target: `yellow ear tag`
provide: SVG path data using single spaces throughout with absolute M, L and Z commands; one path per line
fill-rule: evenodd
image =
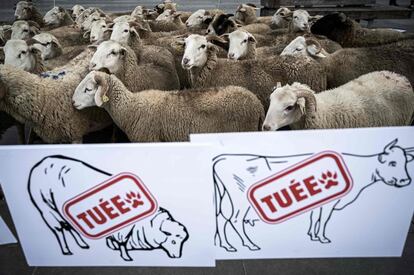
M 105 103 L 109 101 L 109 97 L 105 95 L 102 97 L 102 101 Z

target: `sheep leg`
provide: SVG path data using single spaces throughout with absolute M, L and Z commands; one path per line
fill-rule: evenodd
M 67 244 L 66 239 L 64 232 L 65 230 L 63 226 L 64 225 L 62 221 L 56 220 L 56 219 L 53 215 L 53 213 L 49 212 L 45 212 L 47 213 L 51 213 L 50 215 L 42 215 L 42 217 L 46 224 L 50 229 L 55 236 L 60 247 L 62 254 L 67 255 L 71 255 L 73 254 L 70 250 Z
M 77 244 L 78 244 L 78 246 L 84 249 L 89 249 L 89 245 L 85 242 L 78 232 L 71 227 L 68 230 Z
M 310 224 L 309 229 L 307 234 L 309 235 L 311 240 L 314 241 L 319 241 L 319 239 L 317 236 L 317 227 L 319 222 L 321 210 L 321 207 L 311 211 L 310 216 Z
M 128 250 L 126 248 L 126 244 L 120 244 L 119 249 L 120 247 L 119 251 L 120 249 L 120 254 L 121 258 L 125 260 L 126 261 L 131 261 L 133 260 L 128 253 Z

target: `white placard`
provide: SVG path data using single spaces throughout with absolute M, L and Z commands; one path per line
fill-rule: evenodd
M 214 220 L 213 187 L 210 168 L 211 152 L 209 145 L 172 144 L 79 145 L 31 146 L 10 146 L 0 148 L 0 179 L 28 264 L 34 266 L 215 266 L 215 250 L 211 240 L 214 235 Z
M 396 127 L 392 128 L 380 128 L 333 130 L 283 131 L 263 133 L 217 134 L 191 135 L 191 142 L 209 142 L 220 146 L 212 162 L 212 171 L 215 185 L 216 215 L 217 228 L 215 238 L 218 259 L 279 258 L 356 257 L 390 257 L 401 256 L 414 210 L 414 160 L 414 127 Z
M 0 245 L 8 244 L 13 243 L 17 243 L 17 241 L 8 227 L 1 216 L 0 217 Z

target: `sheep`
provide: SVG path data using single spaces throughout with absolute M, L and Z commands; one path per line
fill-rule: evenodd
M 28 39 L 35 35 L 39 33 L 39 25 L 33 21 L 29 21 L 19 20 L 14 22 L 11 28 L 11 35 L 10 39 L 24 39 L 22 40 Z
M 16 20 L 30 20 L 36 22 L 41 28 L 44 24 L 43 17 L 33 4 L 32 2 L 28 1 L 20 1 L 16 4 L 15 9 L 15 16 Z
M 0 46 L 4 46 L 7 40 L 11 39 L 12 27 L 11 25 L 3 25 L 1 26 L 0 27 Z
M 78 4 L 75 5 L 70 9 L 71 15 L 74 20 L 76 20 L 79 16 L 85 9 L 84 7 Z
M 328 88 L 334 88 L 346 83 L 364 74 L 375 71 L 388 70 L 403 75 L 408 78 L 411 84 L 414 85 L 414 73 L 413 69 L 414 59 L 414 40 L 406 40 L 397 42 L 374 47 L 362 48 L 344 48 L 332 54 L 328 54 L 321 46 L 319 42 L 312 39 L 297 37 L 284 51 L 284 55 L 300 55 L 314 58 L 324 67 L 327 74 L 327 82 Z
M 55 58 L 63 54 L 63 49 L 56 37 L 55 37 L 49 33 L 44 32 L 46 33 L 41 33 L 34 36 L 33 35 L 32 41 L 34 46 L 41 52 L 41 56 L 42 60 L 46 60 Z
M 132 142 L 167 142 L 188 141 L 190 133 L 231 132 L 257 131 L 264 116 L 264 110 L 256 96 L 244 88 L 233 86 L 195 90 L 179 91 L 170 91 L 150 90 L 134 93 L 137 91 L 129 91 L 121 81 L 113 75 L 109 75 L 101 72 L 90 72 L 75 90 L 73 97 L 74 106 L 80 110 L 87 107 L 96 106 L 103 108 L 109 113 L 113 120 L 127 135 Z
M 371 127 L 399 126 L 410 125 L 414 114 L 414 93 L 409 81 L 404 76 L 388 71 L 379 71 L 366 74 L 335 89 L 326 91 L 316 94 L 308 86 L 296 82 L 291 85 L 276 88 L 270 95 L 271 101 L 262 130 L 270 131 L 276 130 L 289 124 L 292 129 L 321 129 L 344 128 Z
M 142 55 L 137 56 L 133 50 L 126 45 L 122 45 L 116 41 L 109 40 L 101 43 L 98 47 L 90 62 L 90 69 L 98 71 L 101 70 L 109 71 L 109 73 L 114 74 L 122 81 L 123 81 L 127 88 L 133 91 L 139 91 L 149 89 L 171 90 L 180 88 L 179 80 L 173 63 L 168 66 L 160 66 L 159 64 L 149 63 L 145 63 L 137 59 Z M 162 48 L 160 54 L 165 54 L 166 50 Z M 174 60 L 170 53 L 170 60 Z
M 257 95 L 266 109 L 268 105 L 269 95 L 269 91 L 277 82 L 290 83 L 297 81 L 301 81 L 308 84 L 318 91 L 325 89 L 326 85 L 326 77 L 324 72 L 322 66 L 310 58 L 306 59 L 302 58 L 288 58 L 276 56 L 261 60 L 230 61 L 217 59 L 217 47 L 207 41 L 206 37 L 193 34 L 186 38 L 182 45 L 185 49 L 182 64 L 183 68 L 189 71 L 191 87 L 207 87 L 216 86 L 237 85 L 245 87 Z
M 180 19 L 181 13 L 179 12 L 173 12 L 168 16 L 168 20 L 149 21 L 148 24 L 149 22 L 150 29 L 154 32 L 168 32 L 180 30 L 186 30 L 186 25 L 182 22 L 181 17 Z
M 290 21 L 291 16 L 292 18 L 292 11 L 289 9 L 285 7 L 280 7 L 275 13 L 272 17 L 271 22 L 271 28 L 276 29 L 288 28 Z
M 73 25 L 74 21 L 71 16 L 64 8 L 60 7 L 54 7 L 46 13 L 44 17 L 43 18 L 43 22 L 44 20 L 46 26 L 53 27 L 58 27 L 62 26 Z
M 343 47 L 367 47 L 376 46 L 384 44 L 396 42 L 400 40 L 410 39 L 414 38 L 414 34 L 406 34 L 390 29 L 372 29 L 362 28 L 359 24 L 342 13 L 333 13 L 335 14 L 330 14 L 323 17 L 313 24 L 310 31 L 315 34 L 323 35 L 334 41 L 338 42 Z
M 98 11 L 96 11 L 92 13 L 81 23 L 80 27 L 81 31 L 87 32 L 86 31 L 90 30 L 93 22 L 96 21 L 103 19 L 104 20 L 110 22 L 111 20 L 104 16 Z
M 227 35 L 227 34 L 222 37 L 227 41 L 229 50 L 228 51 L 228 58 L 230 59 L 239 60 L 259 58 L 263 58 L 274 55 L 279 55 L 288 44 L 289 44 L 290 40 L 286 38 L 291 36 L 286 35 L 278 37 L 272 41 L 273 46 L 267 47 L 262 47 L 256 48 L 258 43 L 254 35 L 247 32 L 239 29 Z M 338 43 L 329 40 L 323 37 L 316 38 L 322 45 L 328 49 L 328 52 L 334 52 L 342 48 Z
M 100 110 L 87 110 L 80 112 L 73 107 L 71 102 L 72 94 L 76 87 L 87 73 L 87 65 L 92 52 L 88 49 L 85 53 L 80 55 L 63 68 L 59 79 L 41 77 L 7 65 L 0 65 L 0 110 L 5 111 L 20 122 L 30 125 L 36 134 L 46 142 L 51 143 L 66 143 L 68 142 L 77 143 L 81 142 L 84 135 L 94 131 L 102 129 L 111 124 L 110 116 Z
M 200 9 L 193 13 L 192 13 L 190 17 L 186 20 L 185 24 L 187 28 L 191 28 L 206 29 L 209 25 L 213 18 L 209 11 L 208 11 L 204 9 Z
M 263 23 L 269 25 L 270 25 L 271 21 L 272 21 L 272 17 L 268 16 L 269 17 L 257 17 L 256 14 L 256 10 L 260 10 L 256 6 L 256 5 L 248 3 L 249 4 L 242 4 L 237 8 L 234 18 L 238 21 L 245 25 L 247 25 L 255 23 Z
M 237 29 L 237 25 L 235 21 L 231 19 L 233 16 L 233 14 L 216 14 L 213 18 L 208 27 L 207 26 L 206 34 L 209 35 L 217 35 L 219 36 L 226 33 L 229 33 Z
M 39 74 L 45 71 L 44 63 L 41 60 L 41 54 L 40 50 L 33 46 L 29 46 L 24 40 L 16 40 L 12 39 L 8 40 L 3 49 L 5 57 L 5 62 L 3 63 L 22 70 L 36 74 Z
M 56 28 L 48 31 L 48 34 L 49 33 L 58 39 L 63 48 L 70 46 L 81 45 L 85 45 L 88 41 L 81 32 L 80 30 L 71 26 L 64 26 L 62 27 Z
M 108 24 L 104 19 L 99 19 L 99 20 L 92 22 L 90 30 L 86 31 L 83 36 L 85 39 L 88 35 L 91 43 L 99 43 L 101 42 L 109 39 L 111 35 L 112 29 L 113 24 L 111 23 Z

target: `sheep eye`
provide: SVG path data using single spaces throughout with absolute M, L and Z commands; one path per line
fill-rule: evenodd
M 298 19 L 297 15 L 296 17 L 295 15 L 294 19 Z
M 294 106 L 292 105 L 290 105 L 286 107 L 285 110 L 285 111 L 289 112 L 293 110 L 294 108 Z
M 206 48 L 206 44 L 205 46 L 204 44 L 200 46 L 201 49 L 205 49 Z
M 112 50 L 110 54 L 112 55 L 116 55 L 116 53 L 113 49 L 113 52 Z
M 124 32 L 126 33 L 130 30 L 127 29 L 125 29 Z
M 243 43 L 247 43 L 247 39 L 246 39 L 241 42 Z
M 87 88 L 85 88 L 84 93 L 86 93 L 92 91 L 91 89 Z
M 23 32 L 29 32 L 29 30 L 28 29 L 24 29 Z
M 390 161 L 388 165 L 392 167 L 396 167 L 396 162 L 395 161 L 391 161 L 391 163 Z

